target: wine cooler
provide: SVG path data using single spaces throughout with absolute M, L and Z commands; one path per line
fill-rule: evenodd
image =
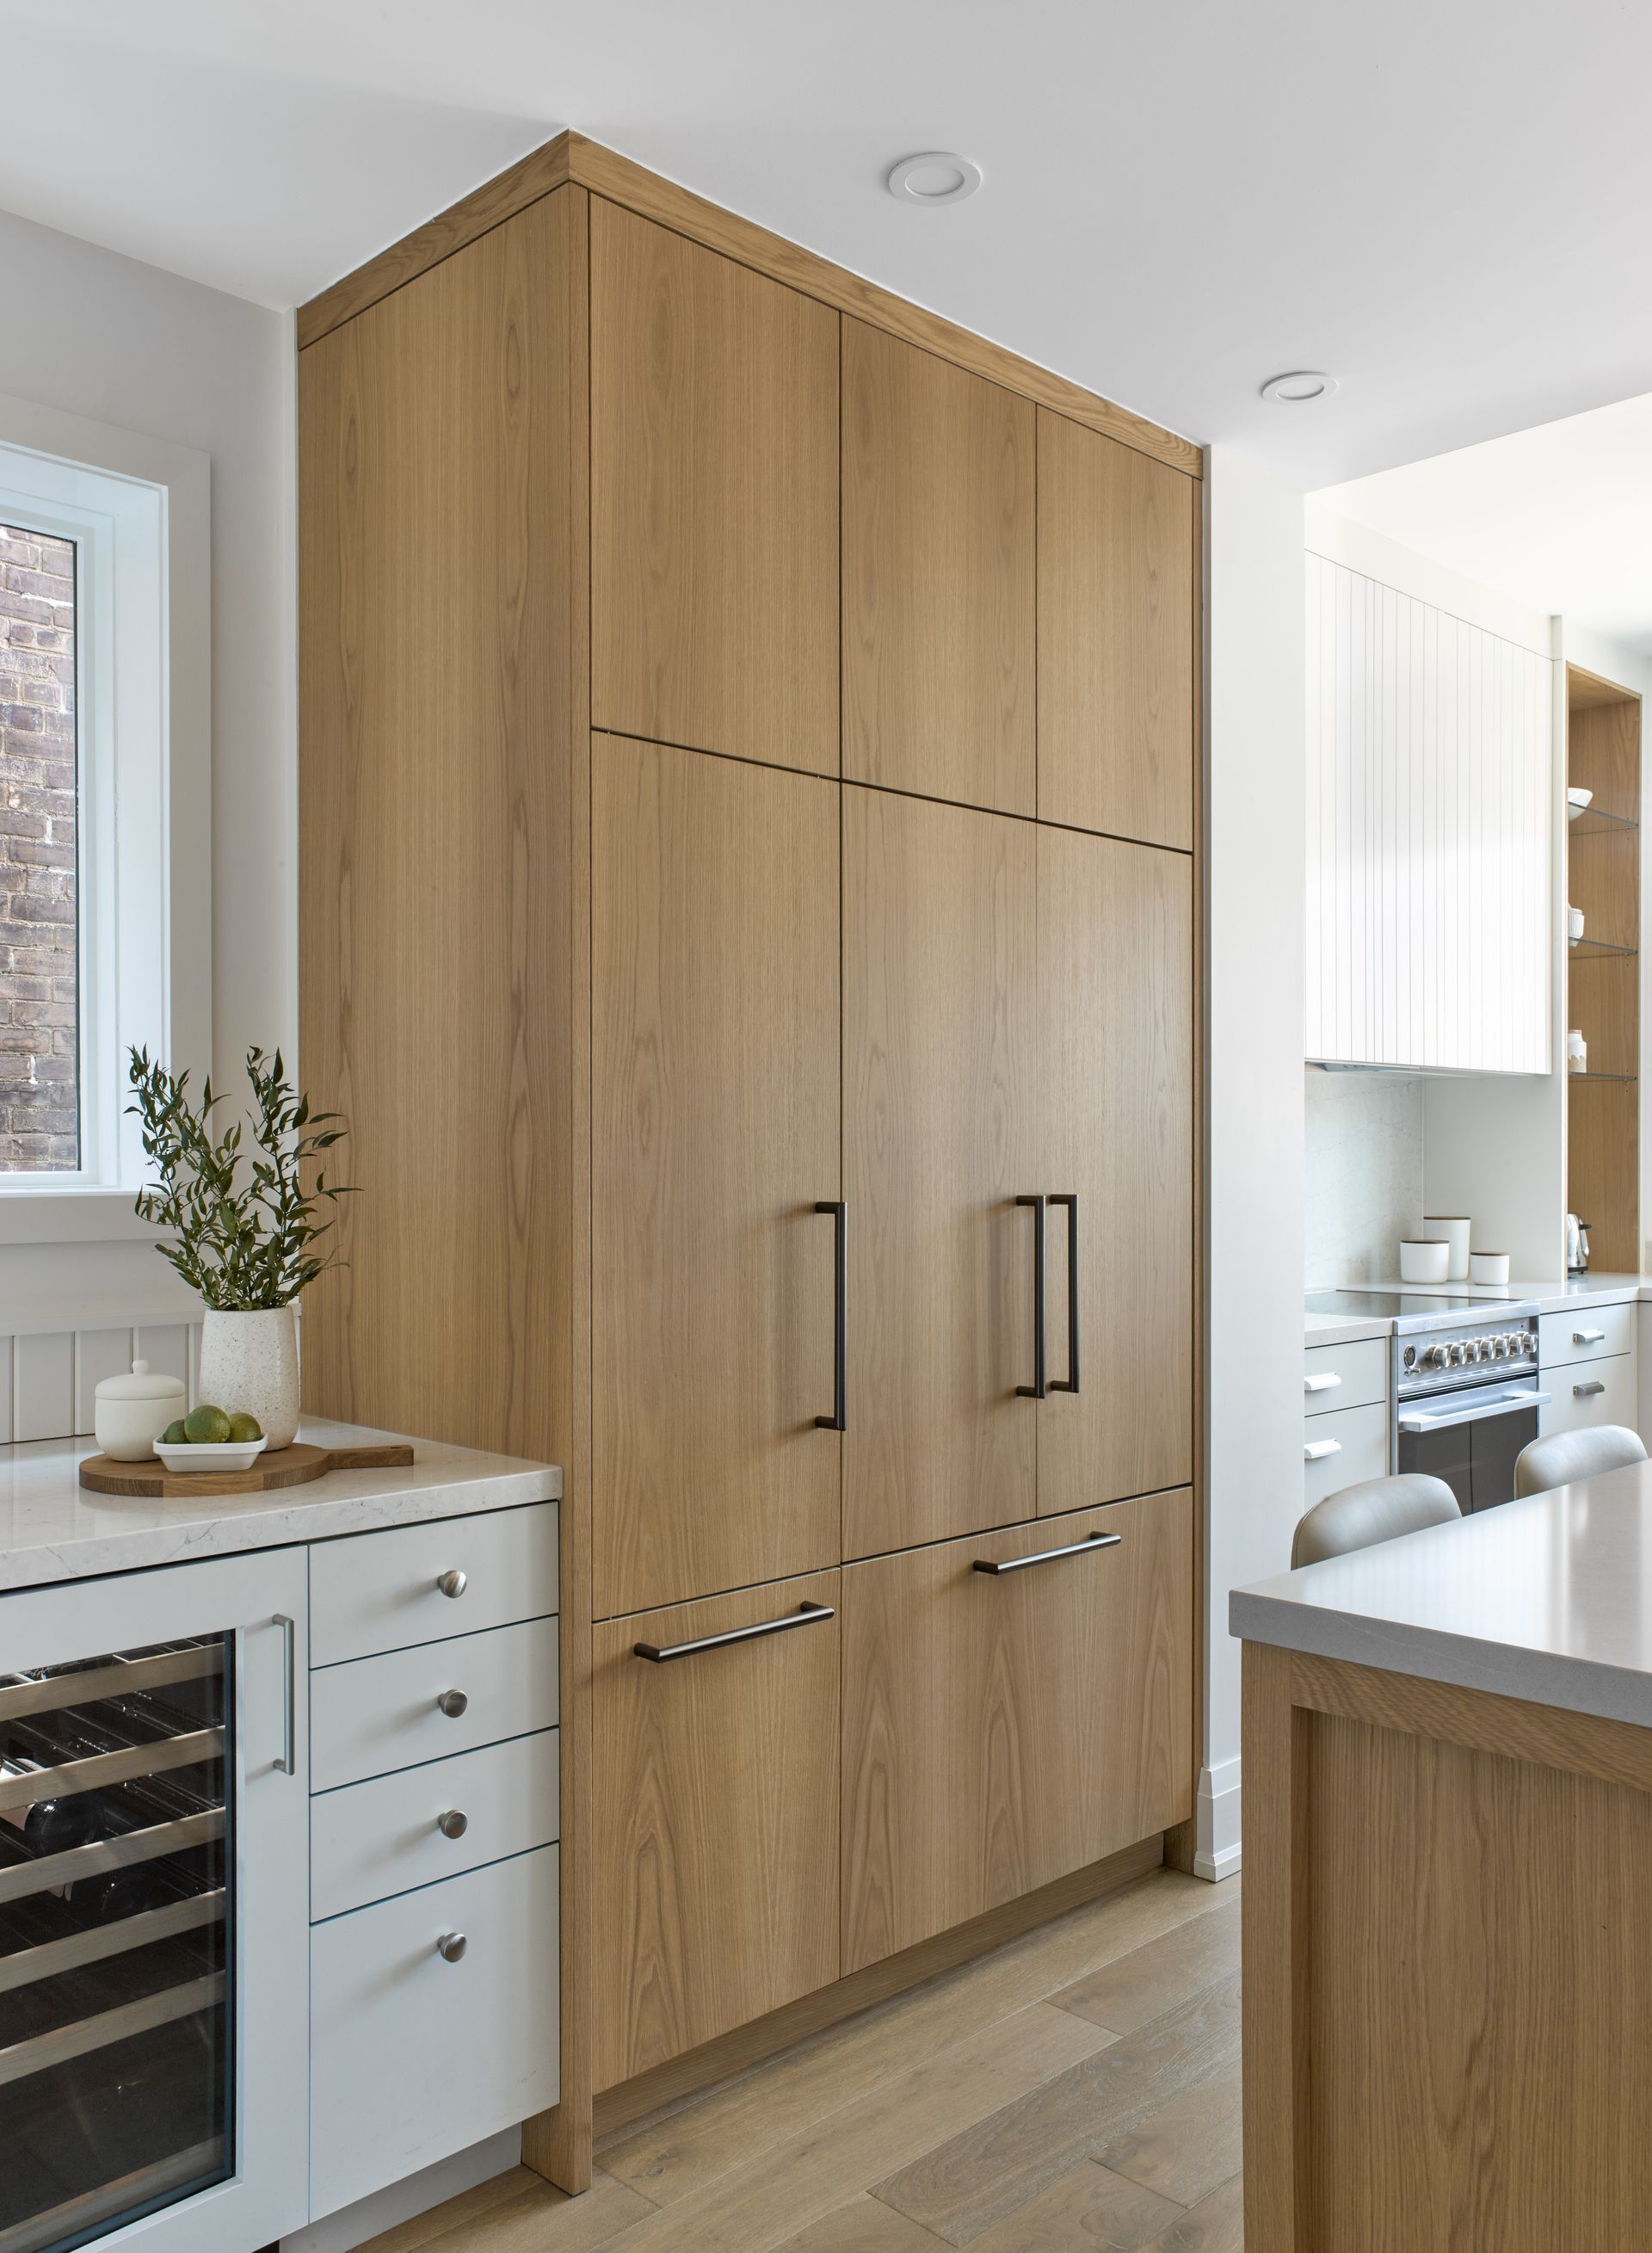
M 228 2253 L 265 2243 L 304 2219 L 305 1774 L 302 1754 L 304 1581 L 303 1558 L 277 1552 L 0 1596 L 0 2253 L 59 2253 L 97 2241 L 129 2239 L 157 2253 Z

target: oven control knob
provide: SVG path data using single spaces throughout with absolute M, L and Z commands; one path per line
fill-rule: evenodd
M 1422 1357 L 1423 1366 L 1439 1368 L 1447 1366 L 1450 1358 L 1448 1348 L 1442 1344 L 1436 1344 L 1426 1349 Z
M 1463 1359 L 1463 1347 L 1458 1343 L 1443 1349 L 1446 1364 L 1449 1366 L 1456 1366 L 1460 1364 Z

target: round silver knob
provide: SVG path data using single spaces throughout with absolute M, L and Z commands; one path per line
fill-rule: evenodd
M 1466 1358 L 1464 1347 L 1460 1343 L 1454 1343 L 1448 1350 L 1447 1357 L 1449 1366 L 1462 1366 Z
M 435 1585 L 445 1597 L 456 1599 L 463 1595 L 468 1584 L 466 1573 L 459 1569 L 451 1569 L 440 1573 Z
M 1437 1344 L 1426 1350 L 1423 1357 L 1425 1365 L 1440 1367 L 1447 1365 L 1449 1359 L 1449 1350 L 1444 1344 Z
M 441 1694 L 436 1700 L 438 1709 L 448 1718 L 456 1719 L 463 1716 L 468 1709 L 468 1696 L 460 1690 L 451 1689 Z
M 444 1933 L 436 1942 L 436 1951 L 445 1962 L 451 1964 L 458 1963 L 464 1956 L 468 1943 L 467 1936 L 463 1931 Z
M 469 1825 L 467 1815 L 460 1810 L 449 1810 L 439 1817 L 436 1826 L 443 1836 L 450 1840 L 461 1839 L 467 1832 Z

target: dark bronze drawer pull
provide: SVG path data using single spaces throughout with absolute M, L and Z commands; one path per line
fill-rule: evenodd
M 816 1202 L 815 1213 L 833 1217 L 834 1224 L 833 1262 L 834 1278 L 834 1399 L 833 1414 L 815 1416 L 815 1426 L 841 1432 L 847 1430 L 847 1203 L 841 1200 Z
M 1080 1301 L 1078 1199 L 1076 1193 L 1051 1194 L 1048 1201 L 1050 1205 L 1066 1208 L 1068 1249 L 1068 1374 L 1065 1379 L 1049 1379 L 1049 1392 L 1080 1392 Z
M 1046 1325 L 1046 1198 L 1042 1194 L 1017 1196 L 1016 1206 L 1031 1208 L 1035 1215 L 1034 1254 L 1034 1289 L 1035 1380 L 1032 1385 L 1019 1385 L 1015 1388 L 1016 1396 L 1044 1400 L 1048 1393 Z
M 633 1646 L 634 1656 L 654 1664 L 663 1664 L 834 1618 L 834 1608 L 804 1601 L 795 1614 L 715 1635 L 664 1647 L 639 1642 Z
M 972 1568 L 975 1573 L 997 1576 L 1071 1557 L 1092 1553 L 1119 1544 L 1123 1537 L 1118 1534 L 1092 1533 L 1076 1544 L 1000 1562 L 978 1559 L 973 1561 Z

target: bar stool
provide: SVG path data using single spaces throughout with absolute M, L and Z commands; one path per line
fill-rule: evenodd
M 1600 1425 L 1552 1434 L 1529 1443 L 1516 1460 L 1514 1477 L 1516 1498 L 1547 1491 L 1578 1480 L 1648 1460 L 1648 1450 L 1635 1432 L 1617 1425 Z
M 1361 1482 L 1328 1495 L 1301 1517 L 1295 1530 L 1291 1559 L 1292 1569 L 1368 1547 L 1412 1531 L 1459 1518 L 1462 1514 L 1451 1488 L 1444 1481 L 1423 1473 L 1406 1473 Z

